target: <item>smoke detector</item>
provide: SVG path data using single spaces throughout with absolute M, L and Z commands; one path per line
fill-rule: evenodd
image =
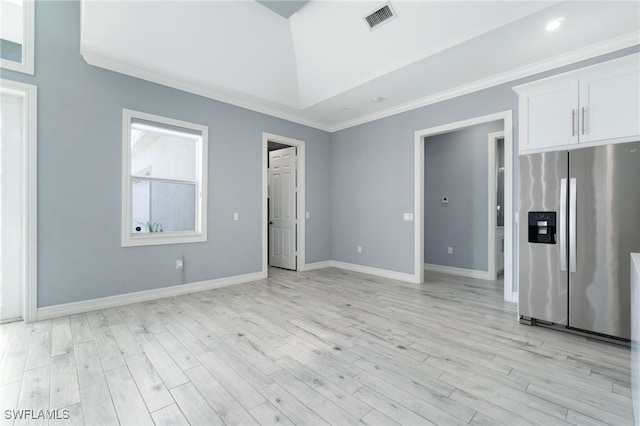
M 367 15 L 363 17 L 363 18 L 369 27 L 370 30 L 376 29 L 382 24 L 391 20 L 397 17 L 395 12 L 392 7 L 390 1 L 382 6 L 378 7 L 373 11 Z

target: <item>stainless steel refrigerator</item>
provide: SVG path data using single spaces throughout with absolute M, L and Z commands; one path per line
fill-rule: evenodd
M 640 252 L 640 142 L 634 142 L 563 151 L 527 155 L 520 158 L 519 256 L 519 314 L 522 322 L 557 326 L 630 340 L 630 252 Z

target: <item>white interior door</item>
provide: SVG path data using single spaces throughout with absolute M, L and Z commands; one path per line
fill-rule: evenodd
M 268 172 L 269 196 L 269 265 L 287 269 L 296 270 L 296 233 L 297 229 L 296 218 L 296 147 L 290 147 L 269 152 L 269 168 Z
M 0 322 L 22 318 L 25 272 L 24 243 L 25 215 L 23 198 L 24 194 L 24 154 L 23 114 L 24 98 L 8 94 L 2 94 L 0 101 Z

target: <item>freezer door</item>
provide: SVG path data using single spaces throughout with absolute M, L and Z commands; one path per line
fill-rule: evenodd
M 563 182 L 568 180 L 568 152 L 562 151 L 528 155 L 520 157 L 519 258 L 519 315 L 564 325 L 568 325 L 568 273 L 566 269 L 566 216 L 566 196 L 564 198 L 565 204 L 561 206 L 562 195 L 566 195 L 566 186 L 561 190 Z M 530 211 L 543 212 L 556 212 L 558 227 L 557 243 L 551 244 L 529 243 L 528 215 Z
M 575 246 L 570 247 L 569 325 L 574 328 L 630 339 L 630 252 L 640 252 L 640 142 L 573 150 L 570 155 L 570 181 L 575 182 L 575 192 L 569 195 L 574 201 L 570 203 L 570 215 L 575 203 L 575 222 L 569 224 L 570 241 L 575 241 Z

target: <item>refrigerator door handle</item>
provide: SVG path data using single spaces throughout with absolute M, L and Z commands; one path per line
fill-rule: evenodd
M 577 258 L 576 251 L 577 250 L 576 233 L 577 225 L 576 227 L 577 203 L 577 190 L 576 192 L 577 184 L 576 178 L 570 178 L 569 205 L 570 203 L 569 212 L 569 264 L 570 272 L 576 272 L 577 268 L 576 259 Z
M 560 185 L 560 211 L 559 230 L 559 234 L 560 266 L 560 271 L 567 271 L 567 200 L 567 179 L 562 177 Z

